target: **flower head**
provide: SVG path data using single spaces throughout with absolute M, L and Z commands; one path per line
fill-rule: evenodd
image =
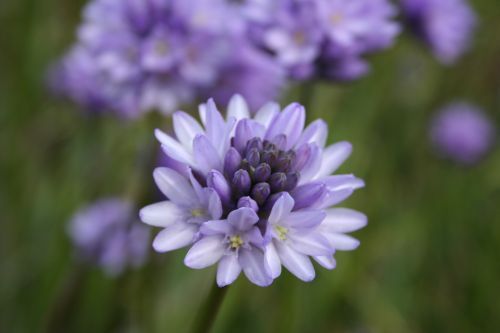
M 331 175 L 351 153 L 351 145 L 345 141 L 325 147 L 328 126 L 320 119 L 305 127 L 305 108 L 296 102 L 281 110 L 277 104 L 270 103 L 261 108 L 252 119 L 246 101 L 238 94 L 230 100 L 225 120 L 212 100 L 200 106 L 202 125 L 186 113 L 180 112 L 173 114 L 176 139 L 158 130 L 156 135 L 169 159 L 177 162 L 170 167 L 155 170 L 155 180 L 170 201 L 150 205 L 140 211 L 144 222 L 166 228 L 154 240 L 156 250 L 169 250 L 193 244 L 184 262 L 191 268 L 202 268 L 218 263 L 217 281 L 220 286 L 232 283 L 242 271 L 254 283 L 261 286 L 268 285 L 281 273 L 281 264 L 298 277 L 306 281 L 312 280 L 315 274 L 310 257 L 329 269 L 334 268 L 333 255 L 336 249 L 343 250 L 356 248 L 358 242 L 342 234 L 363 227 L 367 220 L 362 214 L 347 210 L 342 214 L 331 212 L 327 208 L 343 201 L 365 183 L 352 175 Z M 201 192 L 210 192 L 210 200 L 201 200 Z M 193 221 L 193 207 L 197 207 L 197 219 Z
M 118 198 L 105 198 L 79 210 L 71 220 L 68 231 L 80 257 L 94 262 L 103 268 L 107 274 L 114 276 L 119 274 L 128 266 L 138 267 L 143 264 L 147 256 L 149 237 L 149 230 L 135 220 L 133 205 Z
M 438 1 L 430 0 L 403 0 L 403 9 L 410 25 L 414 31 L 432 50 L 437 59 L 444 64 L 453 64 L 469 48 L 473 32 L 477 21 L 475 13 L 466 0 L 442 0 Z
M 476 162 L 486 154 L 492 146 L 495 136 L 495 129 L 490 120 L 486 117 L 482 111 L 475 106 L 464 102 L 456 102 L 446 106 L 440 110 L 433 120 L 430 129 L 430 137 L 433 144 L 439 153 L 460 163 L 467 164 L 472 164 Z

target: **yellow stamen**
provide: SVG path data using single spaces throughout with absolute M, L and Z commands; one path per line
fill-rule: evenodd
M 277 225 L 279 226 L 275 226 L 275 229 L 278 235 L 279 239 L 283 241 L 287 239 L 288 228 L 281 226 Z
M 241 237 L 238 235 L 234 235 L 236 236 L 231 236 L 229 239 L 230 248 L 234 250 L 238 249 L 239 248 L 243 245 L 243 241 Z

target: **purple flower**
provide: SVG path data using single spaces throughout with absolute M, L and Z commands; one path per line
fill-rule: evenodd
M 112 112 L 128 118 L 136 117 L 147 111 L 154 110 L 169 114 L 179 106 L 210 95 L 225 100 L 238 91 L 247 97 L 252 106 L 260 106 L 279 93 L 284 77 L 281 66 L 246 37 L 246 21 L 237 6 L 224 0 L 197 0 L 187 2 L 183 0 L 150 0 L 146 1 L 132 0 L 93 0 L 84 10 L 84 21 L 78 30 L 78 41 L 68 54 L 62 59 L 53 76 L 56 89 L 86 107 L 103 112 Z M 258 81 L 262 89 L 255 91 L 249 88 L 254 86 Z
M 473 32 L 477 22 L 476 15 L 466 0 L 442 0 L 438 1 L 430 0 L 404 0 L 402 2 L 404 13 L 411 27 L 414 31 L 431 49 L 438 60 L 444 64 L 450 65 L 457 61 L 460 56 L 469 48 Z
M 364 186 L 363 181 L 352 175 L 331 175 L 350 155 L 352 146 L 344 141 L 325 147 L 328 126 L 319 119 L 305 128 L 305 108 L 294 102 L 282 110 L 274 103 L 265 104 L 252 119 L 246 101 L 237 94 L 229 102 L 226 120 L 222 117 L 212 99 L 200 106 L 201 125 L 187 113 L 179 112 L 173 114 L 175 138 L 157 130 L 156 135 L 170 161 L 176 161 L 175 169 L 163 168 L 155 170 L 155 182 L 170 200 L 143 208 L 140 215 L 144 222 L 166 228 L 154 240 L 154 248 L 161 251 L 192 245 L 184 262 L 191 268 L 203 268 L 218 263 L 217 284 L 222 286 L 232 283 L 242 270 L 249 280 L 260 286 L 267 286 L 281 273 L 281 264 L 303 281 L 311 281 L 315 275 L 310 257 L 330 270 L 335 267 L 333 255 L 336 250 L 352 250 L 360 243 L 344 233 L 359 229 L 366 224 L 366 216 L 355 211 L 330 207 L 338 204 L 350 196 L 355 190 Z M 202 198 L 210 192 L 210 199 Z
M 105 198 L 97 201 L 89 206 L 83 208 L 75 214 L 70 223 L 68 232 L 77 250 L 78 255 L 101 266 L 108 275 L 115 276 L 123 272 L 127 266 L 138 267 L 144 263 L 147 257 L 149 237 L 149 230 L 136 221 L 133 206 L 128 202 L 115 198 Z
M 495 134 L 495 128 L 491 122 L 482 111 L 475 106 L 464 102 L 456 102 L 443 107 L 432 121 L 430 129 L 430 138 L 437 151 L 442 155 L 463 164 L 472 164 L 478 162 L 489 150 L 494 142 Z

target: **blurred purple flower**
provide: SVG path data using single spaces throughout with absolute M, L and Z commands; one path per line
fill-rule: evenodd
M 411 27 L 414 31 L 431 49 L 437 59 L 444 64 L 450 65 L 457 61 L 460 56 L 470 47 L 472 35 L 476 26 L 477 20 L 475 13 L 466 0 L 402 0 L 404 13 Z
M 474 105 L 462 102 L 456 102 L 446 106 L 436 115 L 432 121 L 430 129 L 430 138 L 433 144 L 438 151 L 443 156 L 464 164 L 473 164 L 479 161 L 490 150 L 495 138 L 495 127 L 482 111 Z
M 117 198 L 106 198 L 97 201 L 90 205 L 79 210 L 74 216 L 70 222 L 68 230 L 70 236 L 80 257 L 93 262 L 102 267 L 108 275 L 113 276 L 121 274 L 127 266 L 138 267 L 144 263 L 147 257 L 149 238 L 149 229 L 137 222 L 133 207 L 130 203 Z
M 321 120 L 315 121 L 305 128 L 305 108 L 296 102 L 282 110 L 276 103 L 265 104 L 252 118 L 246 101 L 237 94 L 229 102 L 226 119 L 219 113 L 213 99 L 200 106 L 201 124 L 185 112 L 176 112 L 173 116 L 175 138 L 158 130 L 156 136 L 174 168 L 157 168 L 154 173 L 155 182 L 169 200 L 144 207 L 139 214 L 144 223 L 164 228 L 154 240 L 153 246 L 159 253 L 191 245 L 185 260 L 187 266 L 197 269 L 217 264 L 217 282 L 220 287 L 230 284 L 243 272 L 251 282 L 260 286 L 267 286 L 280 275 L 282 265 L 303 281 L 311 281 L 316 275 L 310 258 L 329 269 L 336 267 L 333 255 L 336 250 L 351 250 L 360 245 L 358 241 L 344 234 L 364 227 L 367 218 L 362 214 L 348 209 L 328 209 L 348 198 L 355 190 L 364 186 L 364 182 L 352 175 L 331 175 L 350 155 L 352 148 L 348 142 L 341 142 L 325 147 L 328 131 L 326 123 Z

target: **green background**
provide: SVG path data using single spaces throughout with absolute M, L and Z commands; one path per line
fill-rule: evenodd
M 338 266 L 333 272 L 318 268 L 315 282 L 303 283 L 286 272 L 269 288 L 258 288 L 242 277 L 230 288 L 215 325 L 215 332 L 500 332 L 500 152 L 498 147 L 475 167 L 460 167 L 436 157 L 428 143 L 428 123 L 435 109 L 455 99 L 463 99 L 481 105 L 498 126 L 500 122 L 500 3 L 496 0 L 477 0 L 472 3 L 481 17 L 473 50 L 454 67 L 445 68 L 436 63 L 424 48 L 406 34 L 399 37 L 395 47 L 372 58 L 373 70 L 369 76 L 350 85 L 312 84 L 308 119 L 323 117 L 330 125 L 329 142 L 348 140 L 354 144 L 354 154 L 339 172 L 353 172 L 367 182 L 366 188 L 357 192 L 345 205 L 367 213 L 370 225 L 355 234 L 362 244 L 356 251 L 336 254 Z M 98 269 L 78 266 L 65 230 L 68 219 L 83 204 L 104 196 L 138 192 L 138 188 L 153 188 L 151 170 L 144 168 L 148 148 L 155 144 L 152 128 L 168 126 L 168 121 L 150 116 L 133 123 L 109 118 L 90 118 L 82 114 L 75 105 L 52 98 L 44 87 L 44 74 L 47 67 L 72 41 L 83 3 L 58 0 L 1 0 L 0 8 L 0 332 L 39 332 L 48 326 L 48 317 L 56 315 L 65 332 L 188 332 L 198 310 L 214 282 L 214 269 L 194 271 L 182 265 L 184 250 L 162 255 L 151 253 L 149 265 L 115 280 L 109 279 Z M 281 101 L 286 103 L 304 96 L 304 87 L 293 87 Z

